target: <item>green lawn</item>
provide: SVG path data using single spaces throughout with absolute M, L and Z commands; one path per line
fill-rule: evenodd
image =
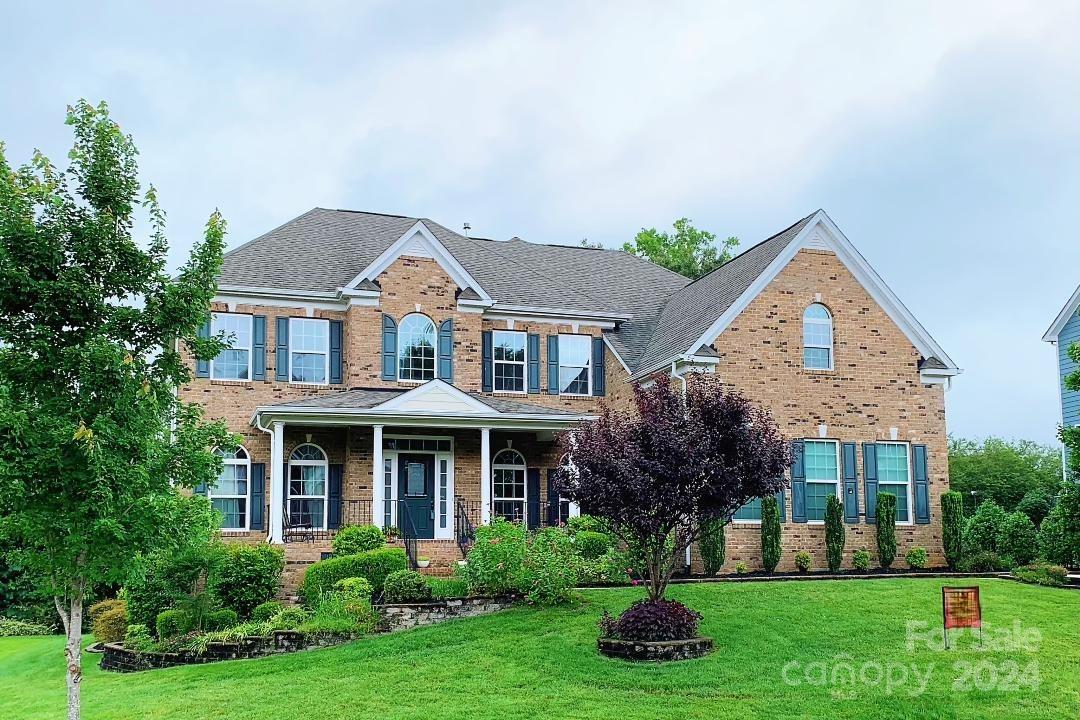
M 704 613 L 703 631 L 717 639 L 718 650 L 708 658 L 659 666 L 630 664 L 600 657 L 595 650 L 596 621 L 602 609 L 619 611 L 642 593 L 633 589 L 588 591 L 574 607 L 547 610 L 515 609 L 501 614 L 363 640 L 345 646 L 278 657 L 122 675 L 99 672 L 96 656 L 86 655 L 84 718 L 197 718 L 330 720 L 334 718 L 588 718 L 592 719 L 774 717 L 845 718 L 1075 718 L 1080 712 L 1080 593 L 1021 585 L 1003 580 L 981 580 L 985 621 L 991 627 L 1011 627 L 1015 621 L 1042 634 L 1035 651 L 906 649 L 906 620 L 940 624 L 940 580 L 897 579 L 866 582 L 815 581 L 677 586 L 670 594 Z M 0 638 L 0 718 L 55 718 L 63 715 L 62 638 Z M 839 657 L 858 668 L 869 662 L 911 667 L 923 674 L 933 666 L 925 692 L 914 697 L 916 680 L 889 691 L 884 684 L 788 685 L 782 679 L 785 665 L 797 679 L 808 664 Z M 994 689 L 957 691 L 953 686 L 964 661 L 982 669 L 980 683 L 989 686 L 993 671 L 999 678 Z M 1010 688 L 1011 661 L 1018 663 L 1020 687 Z M 1037 666 L 1038 689 L 1028 687 Z

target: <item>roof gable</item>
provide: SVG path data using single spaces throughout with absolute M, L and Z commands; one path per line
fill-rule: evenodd
M 1071 297 L 1058 314 L 1051 325 L 1041 339 L 1048 342 L 1056 342 L 1061 332 L 1070 320 L 1080 309 L 1080 287 L 1079 285 Z
M 377 411 L 391 411 L 427 414 L 490 414 L 493 408 L 444 381 L 438 379 L 434 379 L 378 405 L 373 409 Z

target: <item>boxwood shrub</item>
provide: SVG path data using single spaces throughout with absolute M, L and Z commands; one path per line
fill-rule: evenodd
M 271 619 L 281 611 L 285 606 L 281 601 L 271 600 L 260 604 L 254 608 L 251 614 L 251 620 L 255 622 L 265 622 Z
M 860 571 L 865 572 L 869 570 L 871 559 L 871 555 L 869 551 L 865 549 L 856 549 L 852 555 L 852 564 L 854 568 Z
M 573 537 L 573 546 L 576 553 L 584 560 L 594 560 L 604 555 L 614 544 L 613 539 L 605 533 L 585 530 L 576 532 Z
M 388 603 L 421 603 L 430 601 L 432 597 L 432 589 L 421 573 L 406 569 L 394 572 L 386 578 L 383 588 L 383 600 Z
M 916 546 L 908 550 L 905 557 L 908 567 L 914 570 L 924 569 L 927 565 L 928 559 L 928 554 L 925 548 Z
M 383 587 L 387 576 L 396 571 L 407 569 L 407 558 L 404 548 L 383 548 L 348 556 L 336 557 L 314 563 L 307 570 L 299 590 L 303 602 L 310 607 L 316 606 L 323 595 L 331 591 L 337 581 L 350 577 L 364 577 L 374 587 Z
M 336 534 L 331 543 L 333 552 L 338 556 L 352 555 L 372 550 L 376 550 L 384 548 L 386 544 L 386 537 L 380 528 L 370 525 L 350 525 L 343 528 Z
M 171 609 L 160 612 L 156 619 L 155 626 L 158 637 L 163 640 L 175 638 L 188 633 L 196 628 L 196 620 L 192 614 L 183 610 Z
M 797 570 L 801 573 L 806 573 L 812 568 L 812 557 L 810 553 L 806 551 L 798 551 L 794 557 L 794 563 Z
M 239 623 L 239 617 L 237 611 L 227 608 L 225 608 L 207 613 L 203 622 L 203 629 L 207 632 L 211 632 L 223 630 L 234 626 Z
M 231 543 L 226 545 L 207 579 L 207 589 L 223 606 L 235 609 L 240 617 L 248 619 L 255 607 L 275 597 L 278 591 L 284 563 L 284 551 L 280 548 L 267 544 L 251 545 Z

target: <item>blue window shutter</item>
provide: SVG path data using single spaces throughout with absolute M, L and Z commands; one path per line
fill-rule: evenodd
M 397 324 L 393 317 L 385 314 L 382 317 L 382 356 L 381 379 L 395 381 L 398 377 L 397 364 Z
M 288 382 L 289 378 L 289 317 L 278 317 L 276 321 L 275 375 L 275 380 L 282 382 Z
M 482 392 L 493 392 L 494 388 L 493 377 L 494 370 L 493 349 L 493 334 L 491 330 L 482 331 Z
M 266 381 L 266 315 L 254 315 L 252 321 L 252 380 Z
M 264 530 L 265 498 L 265 463 L 252 463 L 251 468 L 251 481 L 249 517 L 251 530 Z
M 786 522 L 785 493 L 782 489 L 775 496 L 779 511 L 780 523 Z
M 856 460 L 856 442 L 844 442 L 842 446 L 844 493 L 842 500 L 844 508 L 844 518 L 846 523 L 858 525 L 859 517 Z
M 877 447 L 875 443 L 863 443 L 863 465 L 865 492 L 865 512 L 866 522 L 870 524 L 876 523 L 876 505 L 878 481 L 877 468 Z
M 527 337 L 528 375 L 528 393 L 536 394 L 540 392 L 540 336 L 537 334 L 529 334 Z
M 532 529 L 539 527 L 540 521 L 540 472 L 539 468 L 531 467 L 527 469 L 527 528 Z
M 330 373 L 329 382 L 332 384 L 339 384 L 343 383 L 343 321 L 339 320 L 330 320 L 329 325 L 329 359 Z
M 592 394 L 595 396 L 605 396 L 605 353 L 604 342 L 602 338 L 593 338 L 592 343 Z
M 791 467 L 792 513 L 792 521 L 796 523 L 803 523 L 807 522 L 805 502 L 805 481 L 804 442 L 800 440 L 792 443 L 794 461 Z
M 438 358 L 437 373 L 439 378 L 449 383 L 453 383 L 453 346 L 454 340 L 453 323 L 453 319 L 447 319 L 440 324 L 438 334 Z
M 336 529 L 341 527 L 342 515 L 343 464 L 329 464 L 328 469 L 328 506 L 327 529 Z
M 561 509 L 561 499 L 558 490 L 555 468 L 547 468 L 547 490 L 548 512 L 548 525 L 558 525 L 562 520 L 560 511 Z
M 196 360 L 196 378 L 210 378 L 210 361 L 206 360 Z M 199 338 L 206 339 L 210 338 L 210 321 L 206 320 L 199 328 L 197 334 Z
M 915 497 L 915 524 L 928 524 L 930 520 L 930 508 L 928 478 L 927 445 L 912 445 L 914 475 Z
M 548 393 L 551 395 L 558 395 L 560 386 L 559 377 L 559 337 L 556 333 L 555 335 L 549 335 L 547 339 L 547 362 L 548 384 Z

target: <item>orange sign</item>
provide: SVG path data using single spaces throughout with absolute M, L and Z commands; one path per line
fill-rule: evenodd
M 981 606 L 978 586 L 972 587 L 942 587 L 942 600 L 944 627 L 945 630 L 956 628 L 981 628 Z

